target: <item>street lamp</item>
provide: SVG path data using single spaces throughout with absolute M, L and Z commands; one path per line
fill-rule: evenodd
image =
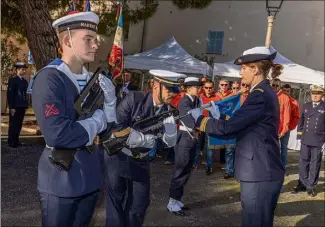
M 270 48 L 271 43 L 271 39 L 274 22 L 276 15 L 279 11 L 282 5 L 283 1 L 284 0 L 276 1 L 272 1 L 266 0 L 266 9 L 268 13 L 268 25 L 267 32 L 266 36 L 265 45 L 267 48 Z

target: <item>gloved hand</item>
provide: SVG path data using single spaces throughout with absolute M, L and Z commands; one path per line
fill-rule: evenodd
M 325 152 L 325 142 L 322 147 L 322 152 Z
M 211 104 L 211 106 L 205 109 L 208 110 L 210 112 L 213 118 L 218 120 L 220 117 L 220 113 L 218 105 L 214 105 L 216 104 L 212 101 L 210 102 Z
M 133 129 L 132 130 L 126 142 L 126 144 L 131 148 L 141 147 L 148 148 L 152 148 L 154 147 L 157 136 L 151 135 L 144 135 L 144 134 Z
M 176 134 L 177 130 L 177 126 L 175 122 L 175 120 L 173 116 L 171 116 L 163 120 L 163 124 L 164 126 L 165 132 L 168 136 L 172 136 Z
M 97 109 L 92 116 L 91 119 L 95 121 L 97 126 L 97 134 L 98 134 L 106 129 L 107 125 L 104 112 L 102 110 L 98 109 Z
M 190 115 L 191 114 L 195 121 L 197 121 L 198 118 L 200 118 L 198 117 L 202 115 L 202 109 L 200 108 L 196 108 L 189 111 Z
M 105 114 L 107 122 L 116 122 L 117 124 L 116 113 L 116 101 L 117 99 L 115 93 L 115 87 L 110 79 L 109 79 L 101 74 L 100 74 L 98 78 L 99 80 L 99 84 L 104 94 L 104 101 L 103 110 Z

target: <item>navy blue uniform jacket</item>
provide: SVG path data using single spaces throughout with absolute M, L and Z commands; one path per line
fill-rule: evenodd
M 305 103 L 303 106 L 301 113 L 301 117 L 298 126 L 297 135 L 299 140 L 301 137 L 301 143 L 309 146 L 322 147 L 325 141 L 325 105 L 324 101 L 322 101 L 316 106 L 318 107 L 313 108 L 313 106 L 312 102 Z
M 12 77 L 8 80 L 7 101 L 8 100 L 9 109 L 22 108 L 28 108 L 28 102 L 27 91 L 28 83 L 24 78 L 20 79 L 21 78 L 17 75 L 16 75 Z
M 77 122 L 77 116 L 74 107 L 74 103 L 79 93 L 78 89 L 69 77 L 71 77 L 71 73 L 67 66 L 59 59 L 57 59 L 44 68 L 38 73 L 33 85 L 32 94 L 32 104 L 37 120 L 46 143 L 49 147 L 62 148 L 80 148 L 87 144 L 89 140 L 89 136 L 86 130 Z M 49 162 L 48 157 L 51 149 L 45 148 L 40 158 L 38 168 L 38 190 L 43 193 L 46 193 L 61 197 L 75 197 L 87 194 L 95 191 L 99 189 L 102 181 L 102 169 L 100 158 L 103 158 L 100 148 L 91 154 L 85 150 L 80 150 L 76 152 L 71 168 L 68 172 L 59 169 Z
M 236 138 L 235 161 L 234 171 L 236 180 L 252 182 L 263 181 L 284 180 L 284 169 L 280 160 L 280 153 L 278 133 L 279 121 L 279 104 L 277 96 L 270 86 L 268 81 L 264 80 L 257 85 L 249 95 L 241 108 L 234 113 L 233 117 L 228 120 L 218 120 L 200 116 L 196 123 L 200 130 L 216 136 L 226 135 Z

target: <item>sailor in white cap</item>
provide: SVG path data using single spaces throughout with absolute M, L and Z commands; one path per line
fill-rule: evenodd
M 186 216 L 184 211 L 187 207 L 181 202 L 183 195 L 184 191 L 184 187 L 190 176 L 191 171 L 194 163 L 195 155 L 197 148 L 198 141 L 196 137 L 197 134 L 195 128 L 195 121 L 192 116 L 189 116 L 182 118 L 177 135 L 177 140 L 178 142 L 175 147 L 175 167 L 172 178 L 170 183 L 169 194 L 170 199 L 167 208 L 169 211 L 177 215 Z M 195 108 L 200 107 L 200 101 L 199 97 L 202 84 L 199 78 L 195 77 L 187 77 L 184 82 L 183 85 L 185 89 L 185 95 L 180 101 L 178 106 L 179 114 L 182 115 Z
M 312 197 L 316 197 L 317 193 L 316 189 L 319 178 L 320 171 L 322 160 L 322 152 L 325 152 L 325 139 L 324 135 L 325 121 L 324 114 L 325 116 L 325 103 L 322 99 L 324 96 L 324 85 L 316 84 L 310 86 L 311 94 L 311 102 L 308 102 L 303 105 L 301 113 L 301 117 L 298 125 L 297 134 L 297 138 L 301 140 L 300 156 L 299 165 L 299 176 L 298 185 L 293 188 L 293 193 L 303 192 L 307 190 L 307 194 Z
M 93 215 L 102 181 L 102 169 L 100 165 L 101 153 L 98 149 L 90 154 L 84 147 L 92 144 L 96 135 L 105 131 L 108 123 L 116 120 L 115 111 L 115 88 L 109 80 L 100 75 L 100 84 L 104 93 L 104 111 L 100 109 L 96 110 L 92 116 L 83 120 L 77 120 L 77 115 L 74 106 L 74 102 L 84 87 L 90 75 L 82 64 L 94 61 L 95 55 L 98 48 L 97 33 L 98 16 L 92 12 L 70 12 L 69 14 L 53 22 L 53 26 L 58 33 L 60 43 L 62 50 L 62 59 L 56 59 L 36 74 L 32 90 L 33 106 L 37 121 L 43 134 L 46 144 L 39 161 L 38 172 L 38 190 L 40 194 L 42 210 L 42 226 L 88 226 Z M 58 168 L 50 162 L 49 157 L 53 149 L 72 149 L 75 153 L 70 169 L 65 171 Z
M 216 117 L 203 117 L 201 109 L 196 109 L 191 111 L 194 119 L 196 119 L 196 126 L 199 130 L 215 136 L 226 136 L 229 138 L 236 138 L 234 176 L 240 182 L 241 190 L 241 202 L 243 211 L 242 216 L 242 226 L 246 227 L 257 226 L 273 226 L 274 213 L 284 179 L 284 168 L 281 162 L 278 138 L 278 131 L 280 114 L 279 110 L 280 108 L 277 96 L 267 79 L 269 75 L 274 79 L 281 74 L 281 66 L 273 63 L 276 56 L 271 50 L 265 47 L 255 47 L 244 52 L 243 55 L 236 59 L 235 64 L 241 65 L 241 70 L 242 82 L 251 86 L 251 91 L 241 108 L 234 113 L 233 117 L 227 120 Z M 217 107 L 210 110 L 211 113 L 220 113 Z
M 154 82 L 152 92 L 136 91 L 129 91 L 122 101 L 118 104 L 117 111 L 117 127 L 113 135 L 118 139 L 119 136 L 128 136 L 126 144 L 122 151 L 116 155 L 112 156 L 105 154 L 105 180 L 107 193 L 106 208 L 106 226 L 118 226 L 122 227 L 127 226 L 141 226 L 143 222 L 150 198 L 150 186 L 149 167 L 150 161 L 148 153 L 155 145 L 158 135 L 144 134 L 131 128 L 136 121 L 151 117 L 167 111 L 171 108 L 169 105 L 174 97 L 180 90 L 180 79 L 185 78 L 187 75 L 163 70 L 150 70 L 149 73 L 153 75 Z M 163 143 L 168 147 L 172 147 L 176 144 L 177 132 L 177 127 L 174 117 L 172 116 L 167 118 L 163 121 L 164 127 L 164 132 L 162 138 Z
M 14 66 L 16 69 L 16 74 L 9 78 L 8 83 L 7 95 L 7 99 L 9 107 L 9 117 L 8 140 L 8 146 L 15 148 L 19 146 L 24 145 L 19 141 L 19 137 L 22 126 L 23 121 L 26 110 L 28 107 L 28 103 L 27 90 L 28 84 L 27 80 L 23 76 L 25 75 L 27 66 L 24 62 L 17 62 Z

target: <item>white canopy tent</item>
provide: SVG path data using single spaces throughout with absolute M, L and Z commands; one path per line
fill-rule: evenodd
M 212 76 L 212 68 L 205 62 L 201 61 L 188 54 L 178 43 L 173 36 L 169 40 L 160 46 L 145 52 L 127 56 L 124 57 L 125 63 L 125 68 L 128 69 L 146 70 L 155 69 L 169 70 L 174 72 L 183 73 L 202 75 Z
M 324 85 L 324 72 L 317 71 L 300 65 L 286 58 L 278 52 L 274 62 L 280 64 L 284 66 L 283 72 L 280 76 L 281 81 L 292 84 L 301 85 L 320 84 Z M 234 78 L 240 78 L 239 71 L 240 73 L 240 66 L 233 64 L 234 60 L 230 62 L 220 63 L 214 63 L 213 76 L 227 77 Z M 271 47 L 272 51 L 277 51 L 272 47 Z

